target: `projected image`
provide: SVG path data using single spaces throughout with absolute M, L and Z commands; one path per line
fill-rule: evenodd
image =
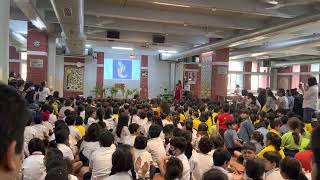
M 139 80 L 140 78 L 140 61 L 138 60 L 121 60 L 105 59 L 104 64 L 104 79 L 111 80 L 115 79 L 116 80 Z

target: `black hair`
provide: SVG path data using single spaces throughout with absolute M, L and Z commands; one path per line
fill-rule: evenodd
M 278 120 L 273 120 L 271 121 L 270 122 L 270 127 L 273 129 L 277 128 L 276 127 L 281 125 L 281 122 Z
M 84 141 L 89 142 L 95 142 L 99 140 L 100 132 L 100 128 L 98 124 L 96 123 L 92 123 L 88 128 L 84 137 Z
M 145 119 L 146 117 L 146 113 L 143 111 L 142 110 L 139 114 L 140 119 Z
M 193 121 L 191 120 L 186 120 L 185 123 L 185 129 L 191 132 L 192 132 L 193 128 Z
M 30 154 L 31 154 L 37 151 L 42 152 L 43 156 L 45 153 L 45 145 L 43 141 L 41 139 L 37 138 L 34 138 L 30 140 L 28 146 L 28 150 Z
M 128 128 L 131 135 L 132 134 L 133 134 L 137 132 L 140 126 L 138 125 L 140 124 L 135 123 L 131 123 L 133 124 L 130 124 Z
M 230 107 L 229 104 L 224 104 L 222 110 L 223 108 L 223 110 L 225 113 L 230 111 Z
M 294 139 L 295 144 L 299 145 L 300 143 L 300 132 L 299 134 L 301 123 L 299 119 L 295 117 L 293 117 L 288 120 L 288 125 L 289 127 L 292 131 L 292 135 Z
M 183 132 L 180 128 L 176 127 L 173 129 L 173 136 L 176 137 L 181 137 Z
M 198 132 L 207 132 L 208 131 L 208 127 L 206 123 L 202 122 L 198 127 Z
M 310 87 L 316 85 L 317 85 L 317 79 L 315 77 L 312 77 L 308 78 L 308 86 Z
M 261 146 L 264 146 L 264 137 L 262 133 L 258 131 L 254 131 L 252 134 L 252 137 L 251 138 L 261 144 Z
M 214 168 L 213 168 L 209 170 L 203 174 L 202 179 L 203 180 L 228 180 L 228 176 L 226 174 L 219 170 Z
M 289 116 L 282 116 L 284 117 L 280 117 L 282 118 L 280 119 L 282 124 L 287 124 L 289 118 L 287 117 Z
M 213 148 L 217 149 L 218 148 L 223 148 L 224 144 L 224 141 L 221 135 L 214 135 L 210 137 L 210 141 L 211 140 L 213 144 Z
M 225 123 L 228 128 L 233 125 L 236 124 L 237 124 L 235 120 L 229 120 L 225 122 Z
M 50 158 L 59 159 L 63 159 L 63 153 L 57 148 L 48 148 L 45 155 L 46 161 L 48 160 L 46 159 L 52 159 Z
M 149 133 L 150 138 L 155 138 L 159 137 L 162 130 L 161 126 L 160 126 L 156 124 L 152 124 L 149 129 L 148 133 Z
M 124 112 L 120 114 L 119 117 L 118 123 L 116 127 L 116 135 L 119 137 L 121 137 L 121 133 L 124 126 L 128 126 L 129 118 L 129 116 L 125 113 Z
M 101 108 L 98 108 L 96 112 L 97 120 L 102 121 L 103 121 L 105 115 L 105 111 L 104 108 L 100 107 Z
M 193 147 L 191 143 L 192 141 L 192 132 L 185 130 L 182 133 L 182 137 L 185 139 L 186 143 L 186 147 L 184 153 L 188 159 L 190 159 L 192 155 Z
M 304 174 L 302 170 L 302 168 L 300 162 L 294 158 L 286 156 L 280 163 L 280 170 L 281 174 L 285 174 L 286 175 L 288 179 L 303 180 L 307 180 L 307 178 Z
M 33 121 L 35 124 L 41 124 L 42 122 L 42 117 L 40 112 L 35 112 L 33 115 L 32 113 Z
M 131 170 L 131 173 L 133 180 L 136 180 L 136 174 L 134 170 L 134 162 L 133 157 L 131 151 L 131 147 L 128 145 L 123 144 L 118 146 L 112 156 L 112 166 L 110 175 L 114 175 L 114 174 L 123 172 L 127 172 Z
M 165 166 L 166 166 L 166 171 L 164 177 L 165 180 L 167 180 L 178 179 L 182 177 L 183 167 L 183 165 L 180 159 L 174 157 L 170 157 L 167 162 Z
M 280 151 L 281 147 L 281 140 L 280 136 L 272 132 L 268 132 L 266 136 L 266 139 L 269 140 L 271 145 L 275 146 L 275 149 L 278 151 Z
M 69 179 L 69 175 L 67 169 L 62 168 L 60 167 L 56 167 L 58 168 L 53 168 L 48 171 L 45 177 L 45 180 L 58 180 L 56 179 L 63 180 L 67 180 Z
M 105 110 L 105 118 L 108 119 L 112 118 L 112 111 L 111 107 L 107 107 Z
M 263 154 L 263 156 L 264 158 L 272 163 L 275 163 L 277 168 L 278 167 L 279 167 L 280 162 L 282 158 L 281 157 L 281 156 L 278 152 L 270 151 Z
M 170 145 L 178 149 L 183 153 L 184 153 L 187 143 L 186 144 L 186 139 L 182 137 L 173 137 L 170 141 Z
M 139 149 L 145 149 L 147 145 L 148 139 L 144 136 L 140 135 L 136 137 L 134 143 L 134 148 Z
M 41 93 L 46 85 L 46 82 L 44 81 L 40 83 L 40 87 L 39 90 Z
M 174 125 L 170 124 L 166 125 L 163 127 L 163 133 L 165 134 L 169 133 L 173 133 L 174 127 Z
M 265 171 L 265 165 L 262 159 L 255 158 L 253 159 L 249 159 L 245 164 L 245 172 L 247 176 L 253 180 L 263 180 L 263 178 L 262 177 Z
M 75 125 L 79 126 L 82 125 L 83 125 L 83 118 L 81 116 L 77 116 L 75 123 Z
M 12 142 L 16 141 L 16 146 L 15 151 L 17 154 L 22 152 L 23 146 L 23 136 L 26 123 L 30 118 L 30 114 L 26 107 L 25 101 L 13 87 L 10 87 L 4 84 L 0 83 L 0 125 L 1 123 L 0 130 L 0 163 L 4 162 L 7 152 L 8 148 Z
M 105 131 L 101 133 L 99 137 L 99 140 L 100 146 L 105 147 L 109 147 L 113 144 L 114 140 L 114 137 L 112 133 L 108 131 Z
M 71 106 L 73 102 L 70 98 L 67 98 L 65 101 L 65 106 Z
M 220 166 L 224 165 L 224 164 L 229 162 L 231 158 L 231 155 L 228 150 L 221 148 L 219 148 L 215 150 L 213 154 L 213 161 L 215 166 Z
M 285 90 L 283 88 L 279 88 L 278 90 L 278 94 L 279 92 L 281 96 L 285 96 Z
M 250 142 L 245 142 L 247 143 L 244 143 L 242 148 L 240 149 L 243 150 L 250 150 L 256 152 L 256 147 L 254 143 Z
M 55 137 L 56 143 L 60 143 L 62 144 L 66 143 L 69 137 L 70 132 L 68 130 L 62 129 L 60 130 L 55 132 Z
M 213 142 L 207 137 L 205 136 L 200 139 L 198 147 L 199 147 L 200 152 L 204 153 L 202 154 L 206 154 L 208 153 L 212 150 L 213 146 Z
M 70 115 L 66 117 L 65 120 L 66 124 L 69 126 L 73 126 L 74 125 L 77 118 L 78 117 L 74 115 Z

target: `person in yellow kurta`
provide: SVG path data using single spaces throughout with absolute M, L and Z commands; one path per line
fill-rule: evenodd
M 266 137 L 267 139 L 266 143 L 266 147 L 259 152 L 258 155 L 259 158 L 263 158 L 264 153 L 271 151 L 273 151 L 277 152 L 281 155 L 282 159 L 285 157 L 284 151 L 281 148 L 281 140 L 280 136 L 272 132 L 268 132 Z
M 201 122 L 199 118 L 199 113 L 197 112 L 194 114 L 195 118 L 193 120 L 193 129 L 194 129 L 198 130 L 198 126 L 202 123 Z

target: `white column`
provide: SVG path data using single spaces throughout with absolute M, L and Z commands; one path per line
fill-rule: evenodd
M 64 77 L 64 56 L 56 56 L 55 67 L 55 90 L 60 92 L 59 93 L 60 97 L 63 97 L 63 87 L 64 83 L 63 85 Z
M 9 74 L 9 28 L 10 8 L 10 0 L 1 0 L 0 3 L 0 25 L 1 29 L 0 34 L 0 81 L 2 81 L 5 83 L 7 83 Z
M 92 56 L 85 56 L 84 76 L 84 90 L 83 88 L 84 95 L 85 97 L 92 96 L 93 96 L 92 90 L 93 90 L 96 85 L 97 71 L 97 61 L 95 60 L 93 60 Z
M 48 42 L 48 76 L 48 87 L 53 89 L 55 91 L 56 89 L 55 84 L 56 80 L 55 76 L 56 78 L 56 37 L 54 36 L 49 35 Z

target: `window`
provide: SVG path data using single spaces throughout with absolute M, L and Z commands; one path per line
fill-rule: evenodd
M 312 74 L 312 76 L 316 77 L 318 83 L 319 81 L 319 76 L 320 64 L 311 64 L 311 66 L 310 70 Z
M 229 70 L 228 77 L 228 89 L 229 93 L 231 91 L 232 93 L 238 83 L 239 87 L 243 87 L 243 68 L 244 64 L 243 61 L 229 61 L 229 65 L 228 70 Z

